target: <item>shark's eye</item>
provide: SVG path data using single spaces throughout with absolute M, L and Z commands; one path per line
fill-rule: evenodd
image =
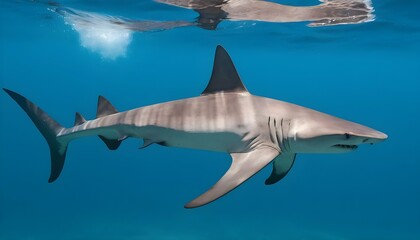
M 346 133 L 345 134 L 345 138 L 348 139 L 350 138 L 350 134 Z

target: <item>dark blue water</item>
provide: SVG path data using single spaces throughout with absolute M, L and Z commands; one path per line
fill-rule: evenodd
M 41 2 L 4 0 L 0 2 L 0 86 L 17 91 L 36 103 L 64 126 L 72 126 L 75 112 L 79 111 L 88 119 L 95 118 L 97 95 L 104 95 L 121 111 L 152 104 L 200 95 L 210 76 L 215 46 L 221 43 L 230 54 L 247 88 L 254 94 L 295 103 L 366 125 L 387 133 L 390 139 L 373 146 L 363 146 L 350 154 L 299 154 L 293 168 L 286 178 L 271 187 L 263 183 L 272 169 L 268 166 L 244 184 L 221 199 L 198 209 L 184 209 L 183 205 L 207 189 L 221 177 L 230 164 L 229 154 L 186 149 L 170 148 L 154 145 L 139 151 L 141 140 L 127 139 L 117 151 L 109 151 L 97 137 L 82 138 L 70 144 L 63 173 L 56 182 L 48 184 L 50 161 L 48 145 L 24 113 L 4 92 L 0 94 L 0 239 L 326 239 L 420 239 L 420 165 L 418 152 L 420 88 L 420 3 L 413 0 L 385 0 L 372 2 L 377 19 L 367 23 L 312 28 L 306 26 L 308 22 L 286 23 L 271 23 L 256 21 L 226 21 L 219 24 L 216 30 L 207 30 L 197 26 L 181 27 L 166 30 L 154 27 L 140 31 L 124 30 L 99 24 L 113 16 L 126 20 L 192 22 L 198 17 L 194 11 L 149 1 L 67 1 L 51 4 Z M 317 5 L 316 0 L 296 1 L 275 1 L 292 5 Z

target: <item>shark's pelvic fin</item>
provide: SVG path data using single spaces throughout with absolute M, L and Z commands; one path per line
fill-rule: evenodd
M 64 128 L 50 117 L 40 108 L 30 101 L 24 97 L 17 93 L 7 89 L 3 89 L 27 114 L 33 122 L 44 137 L 49 145 L 51 158 L 51 172 L 49 182 L 55 181 L 59 176 L 62 170 L 64 164 L 68 142 L 59 142 L 56 137 L 59 132 Z
M 296 154 L 289 154 L 285 153 L 278 156 L 273 160 L 273 169 L 271 174 L 269 178 L 266 179 L 265 183 L 266 185 L 270 185 L 275 183 L 279 181 L 287 175 L 294 163 L 296 156 Z
M 201 206 L 209 203 L 221 197 L 240 185 L 259 171 L 263 168 L 279 155 L 279 151 L 271 147 L 264 146 L 255 149 L 249 152 L 241 153 L 231 153 L 232 159 L 232 163 L 230 167 L 223 177 L 211 188 L 206 192 L 190 202 L 185 205 L 185 208 L 193 208 Z
M 248 91 L 242 82 L 230 57 L 226 51 L 223 47 L 219 45 L 216 49 L 215 57 L 214 62 L 212 74 L 209 82 L 206 88 L 202 93 L 202 95 L 212 94 L 219 92 L 248 92 Z
M 143 139 L 143 143 L 139 148 L 139 149 L 143 149 L 153 144 L 158 144 L 162 146 L 166 146 L 165 142 L 161 141 L 154 140 L 150 139 Z
M 109 115 L 113 114 L 118 113 L 118 112 L 114 106 L 104 97 L 103 96 L 99 96 L 98 99 L 97 111 L 96 118 L 98 118 Z
M 86 119 L 78 112 L 76 112 L 75 117 L 74 127 L 75 126 L 77 126 L 82 124 L 86 122 Z

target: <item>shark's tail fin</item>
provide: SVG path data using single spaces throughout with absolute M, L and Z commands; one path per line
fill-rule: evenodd
M 33 122 L 44 137 L 49 145 L 51 157 L 51 173 L 48 182 L 52 182 L 56 180 L 59 176 L 62 170 L 64 164 L 68 142 L 61 142 L 57 140 L 57 134 L 64 128 L 50 117 L 40 108 L 30 101 L 24 97 L 17 93 L 7 89 L 3 89 L 13 100 L 17 102 L 20 107 L 24 110 Z

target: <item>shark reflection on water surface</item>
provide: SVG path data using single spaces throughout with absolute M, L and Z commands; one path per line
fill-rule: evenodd
M 179 7 L 192 9 L 199 13 L 197 20 L 197 25 L 206 29 L 216 29 L 217 25 L 223 20 L 238 21 L 254 21 L 277 22 L 281 23 L 288 22 L 296 22 L 311 21 L 310 26 L 328 26 L 342 24 L 354 24 L 368 22 L 374 20 L 373 10 L 370 0 L 324 0 L 321 4 L 314 6 L 292 6 L 279 4 L 274 2 L 258 0 L 155 0 L 159 2 Z
M 290 6 L 268 1 L 254 0 L 154 0 L 159 4 L 163 4 L 195 10 L 200 15 L 194 20 L 161 21 L 141 19 L 137 20 L 91 12 L 61 6 L 56 3 L 50 3 L 50 10 L 63 16 L 66 23 L 79 33 L 82 46 L 100 54 L 105 58 L 115 59 L 120 56 L 124 56 L 127 48 L 131 41 L 133 32 L 140 32 L 159 31 L 182 27 L 195 26 L 209 30 L 216 30 L 221 21 L 257 21 L 285 23 L 290 22 L 311 22 L 307 26 L 315 27 L 345 24 L 357 24 L 375 20 L 370 0 L 325 0 L 318 5 L 312 6 Z

